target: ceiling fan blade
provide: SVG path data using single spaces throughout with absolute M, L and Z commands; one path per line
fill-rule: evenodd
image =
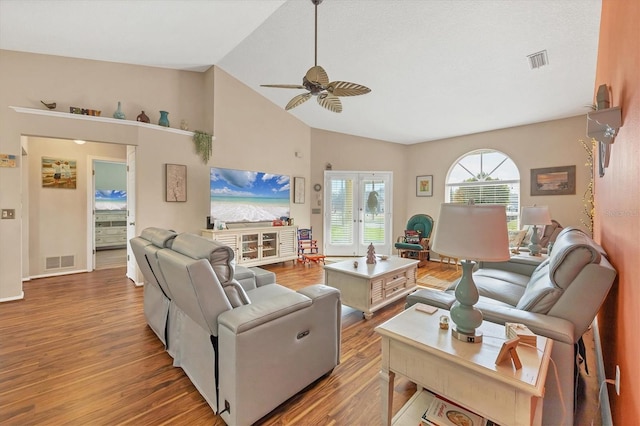
M 349 82 L 341 81 L 335 81 L 327 84 L 327 90 L 335 96 L 354 96 L 366 94 L 371 91 L 368 87 L 358 84 Z
M 286 105 L 285 110 L 289 110 L 298 106 L 305 102 L 311 97 L 311 93 L 305 93 L 296 96 L 290 100 L 288 104 Z
M 285 84 L 264 84 L 259 86 L 264 87 L 279 88 L 296 89 L 305 89 L 305 87 L 301 85 Z
M 323 86 L 327 85 L 329 83 L 329 79 L 325 70 L 320 66 L 314 66 L 307 71 L 305 78 L 309 81 L 314 83 L 318 83 Z
M 341 102 L 339 98 L 331 94 L 327 93 L 323 93 L 318 96 L 318 101 L 319 105 L 333 112 L 339 113 L 342 112 L 342 106 Z

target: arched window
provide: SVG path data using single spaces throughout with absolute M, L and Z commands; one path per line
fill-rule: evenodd
M 484 149 L 471 152 L 462 157 L 450 168 L 446 181 L 445 201 L 453 203 L 466 203 L 472 200 L 477 204 L 502 204 L 506 206 L 508 227 L 511 231 L 519 229 L 518 221 L 519 217 L 520 193 L 520 174 L 514 162 L 506 155 L 498 151 Z

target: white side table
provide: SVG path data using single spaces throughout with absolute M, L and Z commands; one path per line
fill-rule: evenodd
M 424 388 L 442 396 L 482 416 L 502 425 L 540 425 L 542 420 L 542 399 L 553 340 L 538 336 L 536 348 L 519 345 L 517 351 L 523 367 L 517 371 L 511 363 L 495 365 L 495 360 L 505 339 L 504 326 L 484 321 L 480 328 L 484 334 L 483 342 L 474 344 L 456 340 L 451 337 L 451 331 L 438 328 L 440 315 L 448 315 L 448 311 L 440 309 L 431 315 L 416 310 L 415 305 L 374 329 L 382 336 L 382 367 L 380 373 L 383 424 L 418 424 L 421 414 L 427 409 Z M 392 420 L 392 408 L 395 374 L 401 374 L 418 385 L 418 392 L 399 412 L 397 417 Z

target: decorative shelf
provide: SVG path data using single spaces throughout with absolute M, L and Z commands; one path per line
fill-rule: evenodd
M 188 136 L 193 137 L 194 132 L 151 124 L 137 121 L 116 119 L 107 117 L 83 115 L 81 114 L 76 114 L 46 110 L 13 106 L 8 107 L 19 113 L 33 114 L 37 115 L 80 120 L 91 121 L 123 125 L 134 126 L 168 132 Z
M 604 143 L 612 143 L 621 125 L 621 111 L 620 107 L 614 107 L 600 110 L 592 111 L 587 114 L 587 136 L 590 138 L 594 138 L 598 141 Z

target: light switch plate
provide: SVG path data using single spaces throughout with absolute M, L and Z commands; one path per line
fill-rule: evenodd
M 15 209 L 2 209 L 1 216 L 2 219 L 14 219 L 15 217 Z

